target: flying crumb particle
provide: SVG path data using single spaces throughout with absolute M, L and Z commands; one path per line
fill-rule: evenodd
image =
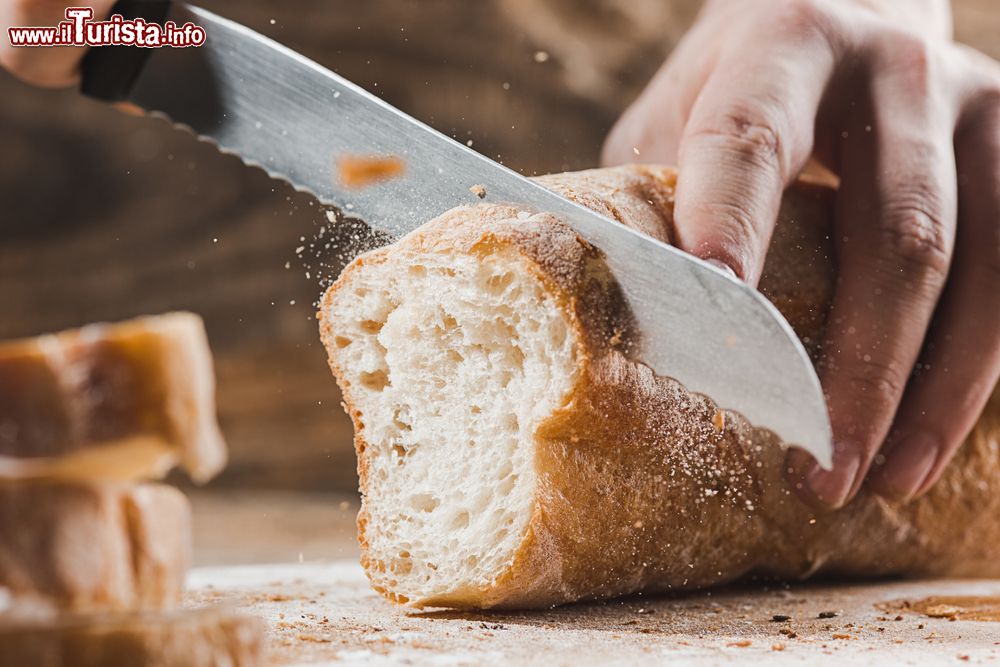
M 345 511 L 350 508 L 350 504 L 348 501 L 344 500 L 345 501 L 341 501 L 338 505 L 338 507 L 341 511 Z
M 638 148 L 634 146 L 633 147 L 633 153 L 637 156 L 641 155 L 640 154 L 640 152 Z
M 470 139 L 466 141 L 466 146 L 470 147 L 470 148 L 472 147 L 474 142 L 472 141 L 474 140 Z
M 482 184 L 477 184 L 470 187 L 470 192 L 476 195 L 478 198 L 483 199 L 485 198 L 487 193 L 485 188 Z
M 337 221 L 336 212 L 332 210 L 327 210 L 325 213 L 326 218 L 329 222 L 334 223 Z
M 336 165 L 339 181 L 345 186 L 351 188 L 360 188 L 397 177 L 403 174 L 405 170 L 405 164 L 402 159 L 395 156 L 372 156 L 344 155 L 339 158 Z
M 509 90 L 510 88 L 510 83 L 508 82 L 504 82 L 502 85 L 503 90 Z
M 642 529 L 644 525 L 642 521 L 638 520 L 634 522 L 633 527 L 638 530 L 638 529 Z
M 295 254 L 300 255 L 304 252 L 305 248 L 304 246 L 298 246 L 295 250 Z
M 284 267 L 286 270 L 290 269 L 290 261 L 286 261 Z
M 294 299 L 289 301 L 289 305 L 293 305 L 293 307 L 296 303 L 296 299 L 295 301 Z
M 817 521 L 816 520 L 815 518 L 812 518 L 808 521 L 809 525 L 815 525 Z
M 544 63 L 548 61 L 550 57 L 548 52 L 543 50 L 539 50 L 534 53 L 534 61 L 537 63 Z

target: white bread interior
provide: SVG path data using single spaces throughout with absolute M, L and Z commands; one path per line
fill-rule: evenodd
M 372 574 L 386 590 L 404 589 L 406 597 L 416 600 L 433 597 L 440 589 L 479 590 L 510 564 L 527 528 L 537 484 L 530 440 L 539 423 L 565 403 L 576 371 L 574 339 L 571 326 L 547 289 L 519 254 L 501 251 L 482 258 L 445 252 L 399 253 L 373 265 L 326 304 L 326 312 L 335 314 L 339 325 L 333 343 L 340 351 L 339 363 L 351 370 L 353 404 L 364 415 L 370 525 L 378 527 L 367 535 L 369 548 L 385 555 L 385 571 Z

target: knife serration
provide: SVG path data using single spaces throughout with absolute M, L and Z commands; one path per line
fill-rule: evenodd
M 807 354 L 787 322 L 762 295 L 708 264 L 623 226 L 565 199 L 404 114 L 363 89 L 285 47 L 241 25 L 201 9 L 174 2 L 169 19 L 181 25 L 189 20 L 205 28 L 208 40 L 199 48 L 154 50 L 132 87 L 128 100 L 148 111 L 161 113 L 245 161 L 392 236 L 404 234 L 457 204 L 479 202 L 469 187 L 484 185 L 488 201 L 515 203 L 528 209 L 556 213 L 602 252 L 630 304 L 642 336 L 635 356 L 659 374 L 669 376 L 778 434 L 785 443 L 805 448 L 826 468 L 832 463 L 831 431 L 823 393 Z M 401 176 L 360 189 L 347 189 L 333 176 L 334 159 L 340 155 L 378 155 L 400 157 L 407 167 Z

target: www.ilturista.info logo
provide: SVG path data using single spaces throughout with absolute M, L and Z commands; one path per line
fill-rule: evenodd
M 125 19 L 120 14 L 115 14 L 105 21 L 93 21 L 94 10 L 87 7 L 70 7 L 65 10 L 66 20 L 53 27 L 8 27 L 8 37 L 11 45 L 16 47 L 125 45 L 149 48 L 202 46 L 207 38 L 205 29 L 190 22 L 178 27 L 174 21 L 167 21 L 164 25 L 148 22 L 141 18 Z

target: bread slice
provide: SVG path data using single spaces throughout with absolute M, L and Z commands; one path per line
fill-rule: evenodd
M 0 484 L 0 618 L 51 618 L 60 613 L 80 613 L 125 610 L 153 610 L 170 608 L 179 604 L 187 569 L 191 559 L 190 505 L 182 493 L 172 487 L 156 484 L 89 484 L 74 482 L 20 482 Z
M 357 258 L 325 294 L 320 314 L 321 334 L 355 428 L 363 504 L 358 520 L 363 563 L 375 589 L 390 599 L 415 606 L 534 607 L 635 592 L 701 587 L 754 574 L 802 577 L 820 572 L 864 576 L 895 574 L 1000 575 L 1000 398 L 996 394 L 942 481 L 921 501 L 898 507 L 865 493 L 840 512 L 817 513 L 800 502 L 784 480 L 784 451 L 773 435 L 630 359 L 629 317 L 601 255 L 554 216 L 490 204 L 454 209 L 395 243 Z M 802 182 L 787 192 L 760 289 L 783 311 L 814 355 L 823 332 L 836 272 L 829 239 L 831 190 Z M 674 174 L 670 169 L 635 166 L 546 177 L 540 181 L 571 198 L 666 242 L 671 242 Z
M 197 610 L 63 617 L 56 621 L 18 621 L 0 620 L 0 667 L 254 667 L 266 665 L 265 627 L 259 619 L 240 615 L 224 608 L 206 608 Z
M 174 465 L 181 464 L 195 480 L 206 481 L 225 465 L 226 451 L 215 417 L 214 384 L 211 356 L 201 318 L 191 313 L 173 313 L 115 324 L 94 324 L 77 330 L 0 344 L 0 480 L 27 479 L 128 480 L 163 476 Z

